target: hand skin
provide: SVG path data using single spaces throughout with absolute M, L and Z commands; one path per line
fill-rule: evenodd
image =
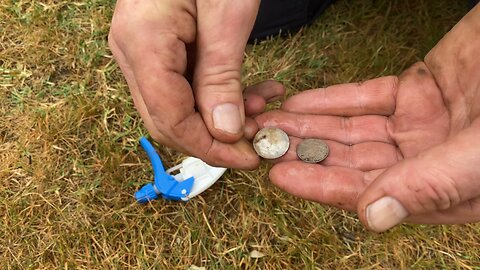
M 246 97 L 253 101 L 249 109 L 245 109 L 241 81 L 241 67 L 245 46 L 255 20 L 259 5 L 259 0 L 230 1 L 226 0 L 160 0 L 152 1 L 118 0 L 116 6 L 109 35 L 109 46 L 127 81 L 134 103 L 150 134 L 156 141 L 203 160 L 212 165 L 246 169 L 255 168 L 259 163 L 259 158 L 245 137 L 250 137 L 258 129 L 254 120 L 247 117 L 264 109 L 257 106 L 285 92 L 282 85 L 272 82 L 267 82 L 256 86 L 246 92 Z
M 468 14 L 430 51 L 423 62 L 416 63 L 399 76 L 383 77 L 359 83 L 337 85 L 325 88 L 305 91 L 286 100 L 280 110 L 259 115 L 255 118 L 260 127 L 275 126 L 282 128 L 291 136 L 292 146 L 288 153 L 276 162 L 270 172 L 270 180 L 283 190 L 299 197 L 344 209 L 357 212 L 361 221 L 368 229 L 378 232 L 385 231 L 402 222 L 429 224 L 455 224 L 480 221 L 480 57 L 480 4 L 474 9 Z M 298 161 L 295 154 L 296 145 L 301 139 L 311 137 L 325 139 L 331 150 L 328 158 L 322 164 L 309 164 Z

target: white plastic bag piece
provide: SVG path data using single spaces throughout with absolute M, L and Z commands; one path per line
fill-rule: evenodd
M 210 166 L 201 160 L 197 158 L 192 157 L 188 157 L 180 164 L 169 169 L 166 172 L 174 177 L 177 181 L 181 182 L 191 177 L 194 177 L 194 183 L 190 192 L 190 194 L 182 198 L 183 201 L 186 201 L 196 196 L 204 191 L 214 184 L 225 172 L 227 168 L 218 167 L 214 167 Z M 171 173 L 176 171 L 179 170 L 178 174 L 174 175 Z

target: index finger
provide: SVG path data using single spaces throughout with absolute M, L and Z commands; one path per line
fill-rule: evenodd
M 142 111 L 147 111 L 156 129 L 171 142 L 175 144 L 177 149 L 182 149 L 189 154 L 198 157 L 211 165 L 247 169 L 251 169 L 257 166 L 259 162 L 259 158 L 254 152 L 250 144 L 243 140 L 230 144 L 220 142 L 212 137 L 199 112 L 195 110 L 193 95 L 190 87 L 185 78 L 175 73 L 163 74 L 162 78 L 167 81 L 162 81 L 157 78 L 146 78 L 139 84 L 142 89 L 142 97 L 147 109 Z M 170 93 L 167 90 L 173 85 L 178 87 Z M 137 75 L 138 81 L 142 80 L 142 75 Z M 155 91 L 155 85 L 159 91 Z
M 190 0 L 184 1 L 165 1 L 161 3 L 120 1 L 117 4 L 109 37 L 109 43 L 120 67 L 125 75 L 131 91 L 137 99 L 141 98 L 145 110 L 141 113 L 150 115 L 152 121 L 156 128 L 166 135 L 180 135 L 171 133 L 182 123 L 195 115 L 195 102 L 191 86 L 184 75 L 187 68 L 187 55 L 186 44 L 192 43 L 195 39 L 196 33 L 196 11 L 195 2 Z
M 338 84 L 324 88 L 314 89 L 305 91 L 291 97 L 284 102 L 281 109 L 285 111 L 298 113 L 311 114 L 318 114 L 344 116 L 355 116 L 369 114 L 383 115 L 386 116 L 393 114 L 395 107 L 396 94 L 398 85 L 398 78 L 395 76 L 388 76 L 374 79 L 359 83 Z
M 346 117 L 326 115 L 304 114 L 291 113 L 280 110 L 274 110 L 258 115 L 255 119 L 260 127 L 277 127 L 282 129 L 289 135 L 302 138 L 317 138 L 337 141 L 347 145 L 365 142 L 381 142 L 393 144 L 394 142 L 388 129 L 388 118 L 384 116 L 374 115 L 367 115 L 350 117 Z

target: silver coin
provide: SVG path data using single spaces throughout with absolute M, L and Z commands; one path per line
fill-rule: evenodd
M 323 141 L 319 139 L 304 139 L 297 147 L 296 152 L 298 157 L 303 161 L 309 163 L 317 163 L 322 161 L 328 156 L 329 152 L 329 148 L 327 144 Z
M 266 159 L 275 159 L 280 157 L 284 155 L 288 151 L 290 144 L 288 135 L 282 130 L 278 128 L 270 127 L 266 127 L 257 132 L 253 141 L 253 146 L 258 155 Z

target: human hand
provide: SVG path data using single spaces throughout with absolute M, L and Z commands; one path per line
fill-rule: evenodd
M 212 165 L 239 168 L 253 168 L 258 165 L 259 159 L 246 139 L 256 128 L 256 123 L 244 116 L 259 112 L 255 109 L 247 113 L 243 103 L 241 81 L 241 67 L 245 45 L 254 23 L 260 0 L 224 1 L 167 0 L 163 1 L 140 1 L 118 0 L 116 6 L 109 35 L 109 46 L 127 81 L 135 105 L 152 137 L 158 142 L 199 158 Z M 254 91 L 247 91 L 248 96 L 266 101 L 274 96 L 283 94 L 283 87 L 271 82 L 254 87 Z
M 275 164 L 270 172 L 270 180 L 282 189 L 294 195 L 347 210 L 356 211 L 366 227 L 374 231 L 381 232 L 403 222 L 431 224 L 448 224 L 480 221 L 480 78 L 478 74 L 480 63 L 476 54 L 480 46 L 480 40 L 476 37 L 480 27 L 480 6 L 465 18 L 427 55 L 425 61 L 414 65 L 399 76 L 383 77 L 356 84 L 344 84 L 303 92 L 286 100 L 280 110 L 259 115 L 256 119 L 260 127 L 275 126 L 284 129 L 291 137 L 290 151 Z M 313 138 L 325 139 L 330 149 L 330 156 L 321 164 L 308 164 L 296 160 L 295 149 L 301 138 Z

